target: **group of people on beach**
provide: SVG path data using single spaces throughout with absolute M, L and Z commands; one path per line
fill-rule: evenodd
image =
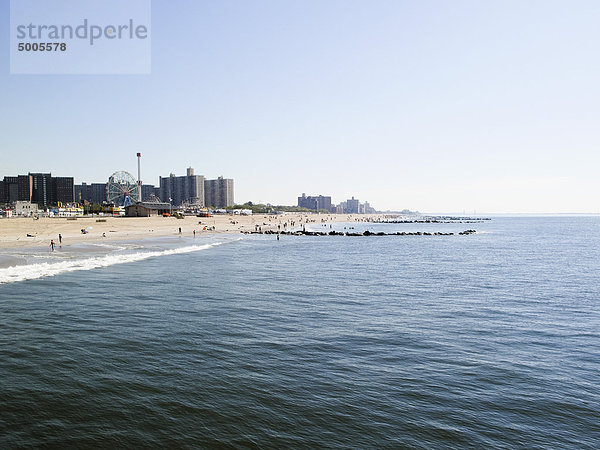
M 51 241 L 50 245 L 52 253 L 55 249 L 55 245 L 56 246 L 55 242 L 52 238 L 51 240 Z M 60 247 L 62 247 L 62 236 L 59 232 L 58 236 L 59 244 Z

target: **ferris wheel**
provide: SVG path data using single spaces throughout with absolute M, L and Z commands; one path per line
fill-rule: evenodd
M 115 205 L 122 206 L 128 206 L 139 199 L 140 187 L 133 176 L 129 173 L 125 171 L 118 171 L 113 173 L 109 179 L 107 185 L 107 202 Z

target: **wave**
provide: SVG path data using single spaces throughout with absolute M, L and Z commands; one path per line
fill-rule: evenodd
M 0 284 L 10 283 L 49 277 L 68 272 L 89 270 L 106 267 L 114 265 L 140 261 L 156 257 L 194 252 L 204 250 L 221 245 L 224 242 L 218 242 L 210 244 L 196 245 L 158 251 L 151 251 L 131 253 L 111 254 L 105 256 L 82 259 L 75 259 L 58 262 L 50 262 L 13 266 L 0 269 Z

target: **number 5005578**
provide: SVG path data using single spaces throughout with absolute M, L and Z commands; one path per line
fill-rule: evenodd
M 66 51 L 66 43 L 18 43 L 18 51 Z

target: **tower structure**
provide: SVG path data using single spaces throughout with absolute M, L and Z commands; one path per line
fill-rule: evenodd
M 141 153 L 137 152 L 138 168 L 138 178 L 137 183 L 139 187 L 138 192 L 138 202 L 142 202 L 142 190 L 141 171 Z

